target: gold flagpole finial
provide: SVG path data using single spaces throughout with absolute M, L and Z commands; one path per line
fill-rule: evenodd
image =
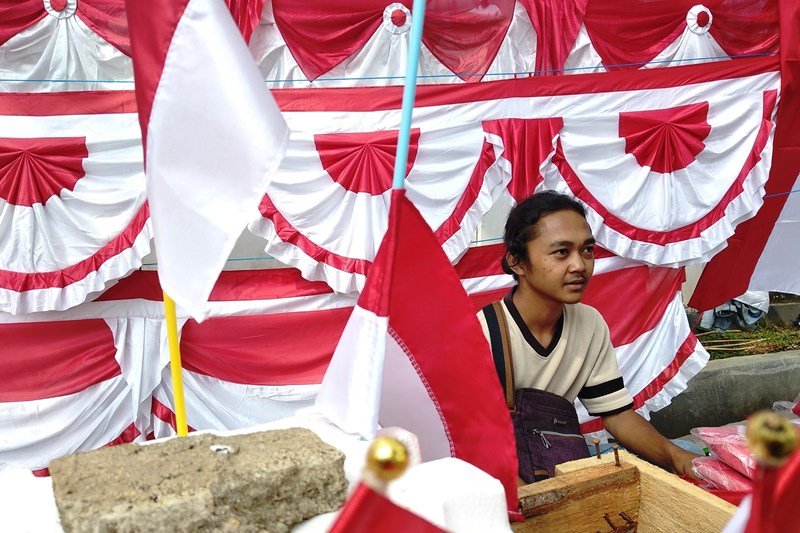
M 367 451 L 366 464 L 366 469 L 376 478 L 386 483 L 400 477 L 405 471 L 409 465 L 409 455 L 406 446 L 397 439 L 389 436 L 382 436 L 373 440 Z
M 770 467 L 777 467 L 784 463 L 798 447 L 798 436 L 797 431 L 791 422 L 785 418 L 772 411 L 764 410 L 753 415 L 748 422 L 746 433 L 747 441 L 754 456 L 762 465 Z

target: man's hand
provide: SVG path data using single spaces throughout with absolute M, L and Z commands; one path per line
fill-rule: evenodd
M 689 477 L 699 481 L 692 468 L 692 459 L 702 456 L 692 453 L 670 443 L 674 447 L 671 454 L 672 470 L 676 475 Z
M 602 417 L 606 429 L 626 448 L 654 463 L 670 469 L 679 476 L 686 476 L 697 479 L 692 470 L 692 459 L 699 456 L 677 446 L 664 437 L 648 422 L 631 409 L 619 413 Z

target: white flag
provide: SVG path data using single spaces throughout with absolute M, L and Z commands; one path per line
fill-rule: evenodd
M 257 209 L 272 175 L 281 161 L 288 139 L 288 129 L 255 64 L 223 0 L 156 0 L 145 2 L 128 0 L 126 4 L 132 45 L 137 101 L 144 142 L 148 198 L 153 224 L 160 282 L 165 292 L 196 319 L 204 319 L 204 307 L 213 286 L 238 237 L 248 222 L 259 216 Z

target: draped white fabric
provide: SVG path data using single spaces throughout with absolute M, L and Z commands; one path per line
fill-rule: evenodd
M 47 13 L 40 21 L 18 33 L 0 46 L 0 77 L 4 80 L 0 85 L 0 92 L 40 92 L 115 90 L 133 90 L 133 72 L 130 58 L 91 29 L 76 13 L 78 0 L 67 0 L 63 11 L 57 11 L 50 6 L 50 1 L 44 0 L 44 8 Z
M 23 105 L 0 114 L 0 173 L 3 182 L 0 188 L 0 290 L 0 309 L 15 314 L 67 309 L 83 302 L 91 295 L 101 292 L 110 284 L 141 266 L 143 257 L 149 253 L 151 232 L 145 197 L 145 186 L 138 118 L 135 113 L 110 112 L 81 114 L 82 104 L 69 94 L 45 101 L 36 95 L 20 95 Z M 36 106 L 49 104 L 71 108 L 43 116 Z M 0 101 L 12 95 L 0 95 Z M 19 110 L 32 112 L 23 116 Z

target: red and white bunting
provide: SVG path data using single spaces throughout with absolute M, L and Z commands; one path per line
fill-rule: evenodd
M 16 314 L 69 309 L 100 293 L 115 281 L 141 266 L 143 257 L 149 253 L 151 233 L 148 208 L 145 202 L 140 133 L 131 94 L 122 92 L 27 94 L 0 93 L 0 224 L 8 230 L 0 232 L 0 311 Z

